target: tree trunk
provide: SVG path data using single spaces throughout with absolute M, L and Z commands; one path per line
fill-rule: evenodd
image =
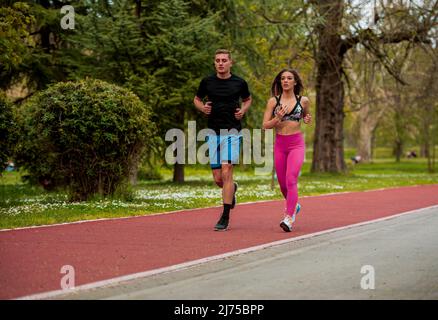
M 359 111 L 359 129 L 358 148 L 357 152 L 359 156 L 360 155 L 363 162 L 370 162 L 372 159 L 372 141 L 374 137 L 374 133 L 380 120 L 387 109 L 386 105 L 378 106 L 377 110 L 372 110 L 370 104 L 362 107 Z
M 427 142 L 423 142 L 420 147 L 420 157 L 428 158 L 430 153 L 429 152 L 429 146 Z
M 129 175 L 129 181 L 130 185 L 134 186 L 137 185 L 138 177 L 138 164 L 131 168 Z
M 396 162 L 400 162 L 402 154 L 403 154 L 403 146 L 404 142 L 403 135 L 403 131 L 404 129 L 402 125 L 402 121 L 399 113 L 395 113 L 395 133 L 394 146 L 393 153 L 396 159 Z
M 432 142 L 431 147 L 432 151 L 429 153 L 428 160 L 428 172 L 431 173 L 435 173 L 435 161 L 436 157 L 435 152 L 435 146 L 434 142 Z
M 394 153 L 396 160 L 396 162 L 400 162 L 403 151 L 403 143 L 400 139 L 396 139 L 394 143 Z
M 130 156 L 129 163 L 128 175 L 129 183 L 133 186 L 137 184 L 138 177 L 138 173 L 139 165 L 141 161 L 141 157 L 144 150 L 144 148 L 142 147 L 136 146 L 138 147 L 135 147 L 132 155 Z
M 184 164 L 179 163 L 175 163 L 174 167 L 173 182 L 179 183 L 183 183 L 185 179 L 184 176 Z M 183 130 L 185 113 L 183 107 L 175 109 L 175 123 L 177 124 L 181 124 L 180 130 L 181 129 Z M 185 155 L 185 160 L 186 158 L 186 156 Z M 186 155 L 186 152 L 184 154 Z
M 137 18 L 140 18 L 141 16 L 142 7 L 141 6 L 141 0 L 135 0 L 136 6 L 135 13 Z
M 397 92 L 394 96 L 395 108 L 394 122 L 395 126 L 394 153 L 395 159 L 396 157 L 396 162 L 400 162 L 401 158 L 403 154 L 403 146 L 404 148 L 406 126 L 407 124 L 403 117 L 406 117 L 406 114 L 403 102 L 400 93 L 401 91 L 398 85 L 396 83 L 396 88 Z
M 376 137 L 375 133 L 377 130 L 377 126 L 376 126 L 372 134 L 371 147 L 371 155 L 370 162 L 373 162 L 374 157 L 375 153 L 374 154 L 375 150 L 376 142 Z
M 342 80 L 342 64 L 345 52 L 341 52 L 342 41 L 339 30 L 340 29 L 343 11 L 343 0 L 330 0 L 328 1 L 318 1 L 317 7 L 320 15 L 325 18 L 324 24 L 319 25 L 317 29 L 318 35 L 318 47 L 316 63 L 317 71 L 316 86 L 316 127 L 315 134 L 312 167 L 312 172 L 344 172 L 346 168 L 344 157 L 343 141 L 344 103 L 344 86 Z
M 371 159 L 371 152 L 372 136 L 373 128 L 367 124 L 361 123 L 359 129 L 359 134 L 358 145 L 357 154 L 361 157 L 361 161 L 365 162 L 369 162 Z
M 184 181 L 184 164 L 180 164 L 176 163 L 175 162 L 174 167 L 173 182 L 179 183 L 183 183 Z

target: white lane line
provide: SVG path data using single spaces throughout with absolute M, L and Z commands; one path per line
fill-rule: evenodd
M 385 217 L 349 225 L 330 229 L 301 236 L 277 241 L 234 251 L 223 254 L 213 256 L 187 262 L 171 266 L 123 276 L 100 281 L 78 286 L 73 289 L 65 290 L 58 290 L 45 292 L 16 298 L 19 300 L 46 299 L 67 294 L 78 293 L 81 291 L 117 284 L 123 282 L 150 276 L 185 269 L 212 261 L 224 259 L 234 256 L 251 252 L 296 241 L 310 238 L 338 231 L 370 224 L 392 219 L 410 214 L 418 214 L 431 209 L 438 209 L 438 205 L 432 206 L 405 212 Z
M 329 245 L 338 243 L 343 241 L 357 238 L 362 236 L 367 235 L 381 231 L 379 228 L 374 230 L 370 230 L 357 233 L 353 235 L 345 236 L 340 238 L 336 238 L 336 240 L 328 240 L 311 245 L 274 255 L 270 257 L 255 261 L 247 263 L 242 267 L 242 266 L 233 267 L 234 270 L 241 270 L 241 268 L 245 268 L 245 270 L 264 264 L 268 262 L 298 254 L 314 249 Z M 117 300 L 136 299 L 151 291 L 149 288 L 135 291 L 130 291 L 126 293 L 104 297 L 102 300 Z M 229 269 L 216 272 L 215 273 L 216 276 L 224 272 L 228 272 Z M 221 259 L 219 260 L 213 260 L 216 261 L 220 261 L 225 259 Z

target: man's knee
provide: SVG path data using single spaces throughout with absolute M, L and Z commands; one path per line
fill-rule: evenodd
M 220 178 L 216 178 L 215 176 L 214 180 L 217 186 L 221 187 L 222 189 L 223 185 L 223 180 Z
M 232 178 L 233 166 L 232 164 L 222 164 L 222 169 L 221 171 L 222 175 L 222 179 L 223 181 L 227 181 L 231 179 Z
M 216 169 L 218 170 L 213 170 L 213 177 L 216 184 L 220 187 L 224 186 L 223 185 L 222 174 L 220 169 Z

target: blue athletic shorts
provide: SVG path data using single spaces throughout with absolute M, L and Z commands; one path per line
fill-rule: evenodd
M 238 134 L 231 134 L 229 135 L 210 135 L 206 138 L 208 145 L 209 149 L 209 153 L 210 163 L 211 169 L 220 169 L 222 163 L 228 163 L 235 164 L 239 163 L 240 148 L 242 141 L 242 136 Z

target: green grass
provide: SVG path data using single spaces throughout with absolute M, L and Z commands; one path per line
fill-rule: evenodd
M 15 172 L 4 173 L 0 180 L 0 229 L 69 222 L 83 220 L 132 216 L 186 209 L 221 205 L 221 190 L 214 185 L 211 175 L 211 171 L 207 167 L 187 166 L 185 170 L 186 183 L 174 185 L 171 181 L 172 173 L 171 169 L 162 169 L 161 173 L 165 179 L 158 181 L 141 181 L 134 189 L 134 196 L 132 201 L 123 201 L 119 199 L 96 199 L 80 203 L 71 203 L 67 201 L 67 195 L 62 192 L 55 192 L 49 193 L 38 187 L 32 187 L 21 182 L 19 173 Z M 301 196 L 338 192 L 357 191 L 413 185 L 438 184 L 438 174 L 427 174 L 427 164 L 425 159 L 404 160 L 398 164 L 391 159 L 379 159 L 370 164 L 349 165 L 350 171 L 346 174 L 311 174 L 309 161 L 304 164 L 299 183 L 299 192 Z M 277 182 L 273 191 L 270 186 L 271 182 L 271 176 L 256 176 L 252 169 L 235 168 L 235 178 L 239 183 L 238 202 L 245 202 L 276 199 L 282 199 Z

